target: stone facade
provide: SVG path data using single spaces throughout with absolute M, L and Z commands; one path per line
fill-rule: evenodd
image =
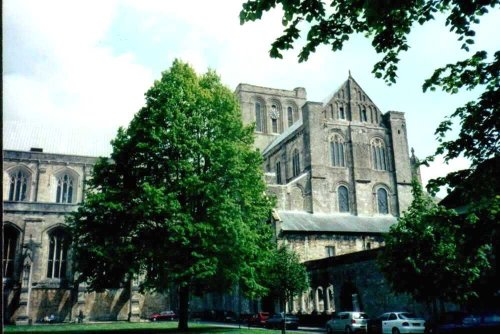
M 420 176 L 409 155 L 404 113 L 392 111 L 383 114 L 355 80 L 350 76 L 324 103 L 306 101 L 306 92 L 302 87 L 289 91 L 241 84 L 236 90 L 245 124 L 260 123 L 256 125 L 256 147 L 262 151 L 269 193 L 276 197 L 277 203 L 274 222 L 277 240 L 291 245 L 305 261 L 383 246 L 382 233 L 387 232 L 389 226 L 366 230 L 365 225 L 376 225 L 380 219 L 392 218 L 392 224 L 411 202 L 411 179 Z M 327 215 L 332 223 L 318 227 L 314 219 Z M 299 228 L 295 213 L 310 213 L 310 219 L 303 219 Z M 352 226 L 336 228 L 348 219 Z M 373 223 L 362 222 L 358 217 L 371 218 Z M 286 213 L 287 221 L 281 218 Z
M 307 101 L 305 88 L 286 90 L 239 84 L 234 94 L 239 98 L 243 123 L 255 125 L 255 147 L 263 154 L 265 175 L 269 193 L 275 196 L 277 204 L 272 220 L 276 241 L 288 245 L 297 252 L 303 261 L 331 258 L 383 246 L 383 235 L 411 202 L 410 183 L 413 176 L 419 178 L 415 157 L 409 158 L 404 113 L 391 111 L 383 114 L 350 75 L 345 83 L 323 103 Z M 137 319 L 159 310 L 176 309 L 175 293 L 167 296 L 140 294 L 136 284 L 99 293 L 87 293 L 84 286 L 75 286 L 67 240 L 65 216 L 76 209 L 83 199 L 85 184 L 97 159 L 93 157 L 45 153 L 40 148 L 27 152 L 5 150 L 3 164 L 3 208 L 4 254 L 3 258 L 4 320 L 26 323 L 54 314 L 61 320 L 72 321 L 81 313 L 89 320 Z M 215 310 L 220 309 L 247 312 L 257 311 L 260 305 L 243 299 L 236 294 L 223 296 L 209 295 L 196 299 L 192 305 L 194 311 Z M 333 300 L 324 299 L 323 306 L 312 306 L 319 292 L 310 290 L 295 310 L 325 312 L 333 309 Z M 321 293 L 335 295 L 335 281 L 325 282 Z
M 71 250 L 67 248 L 67 232 L 65 216 L 76 209 L 83 199 L 85 183 L 97 158 L 81 156 L 45 153 L 38 149 L 29 152 L 5 150 L 3 164 L 3 219 L 4 247 L 3 262 L 4 318 L 7 322 L 26 323 L 33 322 L 50 315 L 56 316 L 59 320 L 72 321 L 82 312 L 86 320 L 125 320 L 132 316 L 138 318 L 168 307 L 168 298 L 157 295 L 142 295 L 137 292 L 137 286 L 110 290 L 100 293 L 87 293 L 84 286 L 75 287 L 70 254 Z

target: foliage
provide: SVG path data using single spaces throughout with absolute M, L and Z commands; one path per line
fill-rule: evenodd
M 86 191 L 86 197 L 80 208 L 69 220 L 72 230 L 74 250 L 74 261 L 80 273 L 80 280 L 88 283 L 89 289 L 98 291 L 110 287 L 118 286 L 131 279 L 138 279 L 143 289 L 165 292 L 173 284 L 179 286 L 180 328 L 186 328 L 189 292 L 225 291 L 238 282 L 245 293 L 256 294 L 266 291 L 258 280 L 258 271 L 264 265 L 266 252 L 270 247 L 270 230 L 266 222 L 273 204 L 264 194 L 265 188 L 261 168 L 261 156 L 252 148 L 253 129 L 242 125 L 237 101 L 231 91 L 222 85 L 218 76 L 212 70 L 200 77 L 187 65 L 177 60 L 146 93 L 146 104 L 134 117 L 128 128 L 119 130 L 116 138 L 112 141 L 113 151 L 110 159 L 101 158 L 95 166 Z
M 478 298 L 479 284 L 490 275 L 495 260 L 492 256 L 493 245 L 496 237 L 490 232 L 482 233 L 477 230 L 484 227 L 477 215 L 471 213 L 462 217 L 454 211 L 437 204 L 428 196 L 424 194 L 419 182 L 413 181 L 413 193 L 414 199 L 408 210 L 391 229 L 385 239 L 386 244 L 385 249 L 379 259 L 379 264 L 383 273 L 396 292 L 409 293 L 414 296 L 417 300 L 429 302 L 438 299 L 459 303 L 464 303 L 472 301 Z M 483 235 L 483 240 L 475 237 L 479 234 Z M 496 208 L 498 212 L 498 199 Z
M 270 295 L 279 299 L 283 312 L 285 303 L 306 290 L 309 286 L 308 281 L 308 277 L 306 269 L 303 264 L 300 263 L 298 255 L 295 252 L 284 245 L 280 245 L 279 247 L 273 250 L 268 265 L 266 273 L 267 286 L 269 289 Z

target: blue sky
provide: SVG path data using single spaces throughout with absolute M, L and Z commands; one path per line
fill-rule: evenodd
M 201 1 L 127 1 L 40 1 L 6 0 L 3 4 L 3 81 L 4 148 L 26 150 L 32 147 L 45 147 L 45 151 L 89 155 L 110 153 L 110 142 L 119 126 L 126 126 L 143 102 L 144 93 L 176 57 L 188 62 L 199 72 L 214 68 L 229 88 L 234 89 L 239 82 L 284 89 L 306 88 L 309 100 L 322 101 L 346 79 L 349 71 L 382 111 L 395 110 L 406 112 L 409 146 L 414 147 L 417 155 L 423 157 L 432 153 L 436 146 L 433 133 L 440 121 L 457 107 L 477 96 L 477 92 L 465 92 L 452 96 L 439 92 L 422 94 L 422 82 L 438 67 L 465 58 L 469 55 L 460 49 L 456 37 L 444 27 L 444 17 L 424 26 L 416 26 L 409 37 L 411 49 L 401 57 L 398 84 L 389 87 L 381 80 L 375 79 L 371 73 L 372 66 L 380 58 L 371 48 L 370 41 L 361 36 L 353 36 L 341 52 L 332 53 L 327 46 L 322 47 L 305 63 L 297 63 L 297 50 L 287 52 L 282 60 L 270 59 L 268 53 L 271 43 L 282 31 L 281 12 L 277 9 L 265 15 L 261 21 L 240 25 L 238 16 L 242 1 L 228 0 Z M 485 49 L 492 53 L 499 49 L 500 11 L 496 10 L 484 17 L 477 27 L 476 45 L 472 50 Z M 422 171 L 424 179 L 440 175 L 449 170 L 463 166 L 467 163 L 460 159 L 447 167 L 439 163 Z M 23 136 L 24 141 L 14 140 Z

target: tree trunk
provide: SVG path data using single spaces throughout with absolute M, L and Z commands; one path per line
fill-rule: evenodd
M 282 334 L 286 334 L 286 296 L 281 302 L 281 308 L 283 312 L 283 321 Z
M 190 289 L 189 285 L 184 285 L 186 286 L 180 286 L 179 289 L 179 318 L 178 329 L 181 331 L 187 331 L 188 329 L 189 306 L 189 297 Z

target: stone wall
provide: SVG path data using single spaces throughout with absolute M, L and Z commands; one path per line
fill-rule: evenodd
M 334 306 L 331 311 L 349 311 L 358 308 L 373 317 L 389 311 L 411 311 L 423 316 L 429 316 L 429 308 L 425 305 L 416 302 L 409 295 L 397 294 L 392 292 L 388 283 L 378 268 L 377 259 L 380 249 L 363 251 L 330 258 L 305 262 L 311 279 L 310 283 L 312 291 L 324 290 L 328 287 L 333 287 L 333 298 Z

